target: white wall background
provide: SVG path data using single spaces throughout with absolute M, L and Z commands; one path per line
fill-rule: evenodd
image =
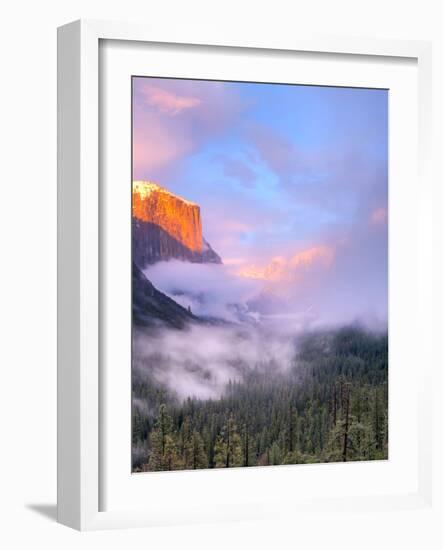
M 435 40 L 435 54 L 436 136 L 441 147 L 443 143 L 441 126 L 443 89 L 443 18 L 439 10 L 439 0 L 410 1 L 406 0 L 274 0 L 267 2 L 256 0 L 161 0 L 68 0 L 56 2 L 48 0 L 17 0 L 2 6 L 1 32 L 0 137 L 1 141 L 0 180 L 0 283 L 0 368 L 3 375 L 0 387 L 0 543 L 3 548 L 96 548 L 99 544 L 111 548 L 130 548 L 136 545 L 154 549 L 191 548 L 195 549 L 280 548 L 442 548 L 442 531 L 431 514 L 406 512 L 376 517 L 328 515 L 295 521 L 291 525 L 274 522 L 228 524 L 224 525 L 79 534 L 55 523 L 56 469 L 56 27 L 79 17 L 144 21 L 149 24 L 195 27 L 235 27 L 246 32 L 252 24 L 266 34 L 307 28 L 319 33 L 426 39 Z M 434 177 L 441 183 L 434 201 L 437 246 L 443 251 L 442 170 L 438 165 Z M 441 445 L 441 407 L 438 401 L 440 390 L 436 388 L 436 409 L 440 422 L 433 427 Z M 436 306 L 435 335 L 438 344 L 438 323 L 443 324 Z M 443 273 L 439 264 L 434 281 L 443 281 Z M 438 306 L 443 305 L 441 288 L 438 295 Z M 438 458 L 442 457 L 440 444 Z

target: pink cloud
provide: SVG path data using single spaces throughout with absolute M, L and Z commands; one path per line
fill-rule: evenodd
M 233 120 L 243 108 L 239 96 L 227 90 L 223 83 L 149 78 L 140 77 L 134 80 L 133 95 L 133 179 L 151 179 L 167 186 L 167 172 L 180 169 L 180 161 L 214 136 L 229 128 Z
M 201 104 L 201 100 L 199 98 L 175 94 L 170 91 L 154 86 L 147 84 L 143 86 L 142 91 L 145 101 L 149 106 L 156 107 L 162 113 L 174 116 L 187 109 L 195 108 Z
M 261 279 L 268 281 L 295 281 L 305 272 L 314 266 L 326 269 L 330 267 L 334 260 L 335 252 L 332 247 L 324 245 L 318 245 L 303 250 L 291 257 L 280 256 L 273 258 L 271 262 L 264 266 L 257 266 L 253 265 L 245 267 L 239 271 L 239 275 L 246 278 Z
M 387 219 L 387 212 L 386 208 L 380 207 L 381 208 L 377 208 L 371 212 L 370 216 L 370 220 L 373 225 L 383 225 L 386 223 Z
M 296 268 L 300 266 L 309 266 L 315 263 L 320 264 L 326 267 L 329 267 L 333 261 L 334 257 L 334 251 L 331 247 L 323 245 L 317 245 L 319 246 L 314 246 L 298 253 L 290 259 L 290 265 L 292 268 Z
M 192 143 L 184 136 L 177 133 L 172 133 L 166 125 L 161 123 L 157 116 L 147 113 L 143 113 L 143 124 L 134 125 L 133 156 L 133 166 L 135 178 L 142 174 L 151 175 L 153 171 L 188 153 L 192 147 Z

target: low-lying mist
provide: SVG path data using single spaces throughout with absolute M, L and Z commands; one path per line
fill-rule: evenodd
M 152 266 L 144 272 L 148 278 L 158 289 L 167 294 L 185 308 L 190 307 L 195 315 L 199 316 L 216 318 L 231 322 L 238 320 L 232 307 L 234 304 L 246 307 L 247 301 L 260 292 L 261 285 L 259 281 L 251 280 L 232 275 L 224 265 L 216 264 L 202 264 L 183 262 L 175 260 L 160 262 Z
M 254 369 L 278 374 L 287 372 L 293 364 L 295 355 L 295 340 L 276 332 L 263 332 L 259 327 L 217 326 L 193 325 L 184 330 L 163 329 L 149 330 L 138 329 L 134 332 L 133 343 L 133 375 L 140 380 L 154 380 L 157 385 L 165 387 L 180 399 L 191 397 L 207 399 L 220 397 L 229 381 L 241 381 L 245 373 Z
M 160 290 L 200 317 L 223 319 L 228 322 L 257 323 L 271 331 L 290 334 L 311 329 L 335 328 L 357 322 L 370 329 L 384 329 L 387 325 L 387 290 L 383 281 L 386 275 L 381 276 L 371 272 L 371 266 L 354 260 L 350 266 L 350 259 L 359 256 L 353 249 L 350 253 L 348 244 L 334 250 L 335 258 L 330 265 L 325 266 L 322 258 L 302 264 L 285 273 L 280 280 L 267 280 L 242 277 L 227 266 L 220 265 L 188 263 L 178 261 L 160 262 L 144 271 L 149 280 Z

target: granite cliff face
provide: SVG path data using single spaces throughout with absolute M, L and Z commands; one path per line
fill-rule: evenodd
M 174 195 L 158 185 L 151 182 L 141 181 L 134 181 L 132 192 L 133 258 L 136 264 L 141 268 L 159 261 L 174 259 L 199 263 L 221 263 L 221 259 L 204 239 L 202 233 L 202 226 L 200 214 L 200 207 L 196 204 Z

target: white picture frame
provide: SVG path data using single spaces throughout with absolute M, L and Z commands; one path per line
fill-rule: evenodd
M 225 519 L 255 519 L 273 516 L 283 517 L 294 508 L 320 512 L 333 505 L 344 512 L 357 507 L 363 511 L 430 508 L 432 502 L 431 379 L 433 365 L 432 351 L 426 324 L 432 316 L 432 294 L 430 290 L 432 251 L 431 202 L 430 154 L 431 142 L 431 44 L 424 42 L 373 40 L 360 38 L 300 36 L 238 37 L 222 31 L 220 37 L 188 36 L 185 30 L 168 35 L 142 25 L 93 21 L 78 21 L 60 28 L 58 35 L 58 282 L 58 522 L 80 530 L 187 523 Z M 100 40 L 153 44 L 195 45 L 203 49 L 216 46 L 230 49 L 230 53 L 269 50 L 282 55 L 288 52 L 328 53 L 339 56 L 368 56 L 376 58 L 411 59 L 417 64 L 418 96 L 418 178 L 413 177 L 419 202 L 412 237 L 417 239 L 417 258 L 420 262 L 417 277 L 416 300 L 417 339 L 414 346 L 422 351 L 423 363 L 415 388 L 417 401 L 417 483 L 412 483 L 413 489 L 383 494 L 349 494 L 326 498 L 321 494 L 296 502 L 288 501 L 266 505 L 266 493 L 261 501 L 251 502 L 247 509 L 242 504 L 211 509 L 179 506 L 175 509 L 126 506 L 127 502 L 108 510 L 102 510 L 100 485 L 103 481 L 103 414 L 107 411 L 101 401 L 105 399 L 100 383 L 102 370 L 100 348 L 101 323 L 100 304 L 106 294 L 100 286 L 100 267 L 102 258 L 100 217 L 103 207 L 99 183 L 100 134 L 99 113 Z M 331 464 L 321 477 L 341 475 Z M 284 484 L 290 467 L 280 467 L 279 477 Z M 220 473 L 236 476 L 237 482 L 246 473 L 237 471 Z M 207 477 L 193 478 L 193 483 L 207 483 Z M 171 476 L 169 486 L 176 476 L 194 476 L 185 472 Z M 267 468 L 262 475 L 271 476 L 273 468 Z

